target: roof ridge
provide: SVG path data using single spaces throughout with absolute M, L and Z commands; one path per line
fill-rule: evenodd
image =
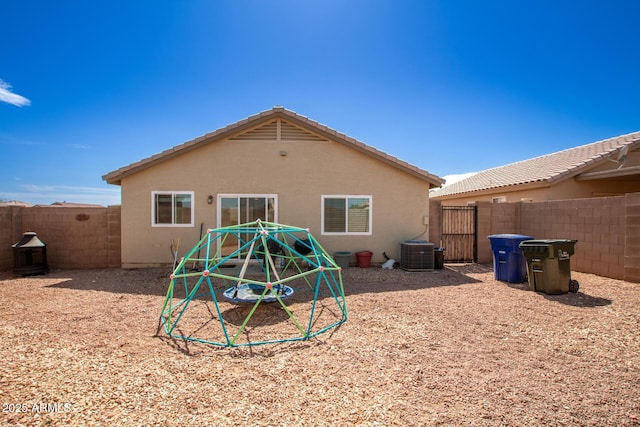
M 270 109 L 264 110 L 212 131 L 172 147 L 103 175 L 103 180 L 117 184 L 123 175 L 135 169 L 148 165 L 189 148 L 194 148 L 208 140 L 240 128 L 245 125 L 254 123 L 262 118 L 272 116 L 280 116 L 287 117 L 302 124 L 306 124 L 318 131 L 330 135 L 339 142 L 344 141 L 350 146 L 377 158 L 382 161 L 390 163 L 406 170 L 410 173 L 428 180 L 433 184 L 443 185 L 443 179 L 416 166 L 360 141 L 348 135 L 282 106 L 276 105 Z
M 572 151 L 576 151 L 584 148 L 588 146 L 594 146 L 601 143 L 610 142 L 627 138 L 631 136 L 636 135 L 640 140 L 640 131 L 630 133 L 614 137 L 608 138 L 603 139 L 573 147 L 566 148 L 555 152 L 541 155 L 535 157 L 514 162 L 506 165 L 498 166 L 495 168 L 499 168 L 504 166 L 508 166 L 513 164 L 525 162 L 547 157 L 552 156 L 566 152 Z M 608 151 L 614 151 L 620 148 L 620 146 L 617 146 Z M 631 143 L 637 140 L 634 139 L 627 142 L 627 143 Z
M 614 137 L 608 138 L 542 155 L 487 169 L 435 192 L 432 196 L 437 197 L 456 194 L 468 193 L 496 188 L 543 181 L 551 184 L 575 175 L 585 168 L 606 159 L 626 145 L 636 144 L 640 145 L 640 130 Z
M 401 164 L 404 166 L 417 172 L 422 172 L 426 173 L 435 180 L 443 184 L 444 180 L 408 162 L 369 145 L 355 138 L 310 118 L 303 116 L 296 112 L 280 106 L 281 107 L 274 107 L 271 111 L 278 109 L 295 117 L 313 125 L 313 126 L 331 134 L 336 137 L 346 140 L 352 144 L 371 152 L 382 156 L 393 162 Z

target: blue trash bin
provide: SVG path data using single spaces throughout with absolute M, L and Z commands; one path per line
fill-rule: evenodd
M 524 235 L 514 234 L 497 234 L 488 236 L 490 241 L 493 254 L 493 258 L 494 276 L 496 280 L 512 283 L 521 283 L 525 281 L 527 277 L 527 267 L 526 258 L 519 246 L 522 241 L 533 240 L 533 237 Z

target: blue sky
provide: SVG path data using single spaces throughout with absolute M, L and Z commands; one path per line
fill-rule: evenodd
M 4 1 L 0 29 L 0 199 L 49 204 L 56 201 L 119 204 L 119 187 L 106 184 L 101 178 L 104 174 L 279 104 L 440 176 L 477 171 L 640 130 L 640 33 L 637 29 L 640 1 L 571 1 L 369 0 L 224 1 L 208 0 L 157 1 L 63 1 Z

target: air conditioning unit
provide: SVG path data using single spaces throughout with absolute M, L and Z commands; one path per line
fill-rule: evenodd
M 401 243 L 401 253 L 400 268 L 407 271 L 430 271 L 434 270 L 434 244 L 423 240 L 408 240 Z

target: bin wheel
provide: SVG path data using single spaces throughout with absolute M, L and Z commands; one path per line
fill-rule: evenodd
M 569 285 L 569 291 L 573 293 L 574 293 L 578 292 L 579 288 L 579 282 L 576 280 L 570 280 Z

